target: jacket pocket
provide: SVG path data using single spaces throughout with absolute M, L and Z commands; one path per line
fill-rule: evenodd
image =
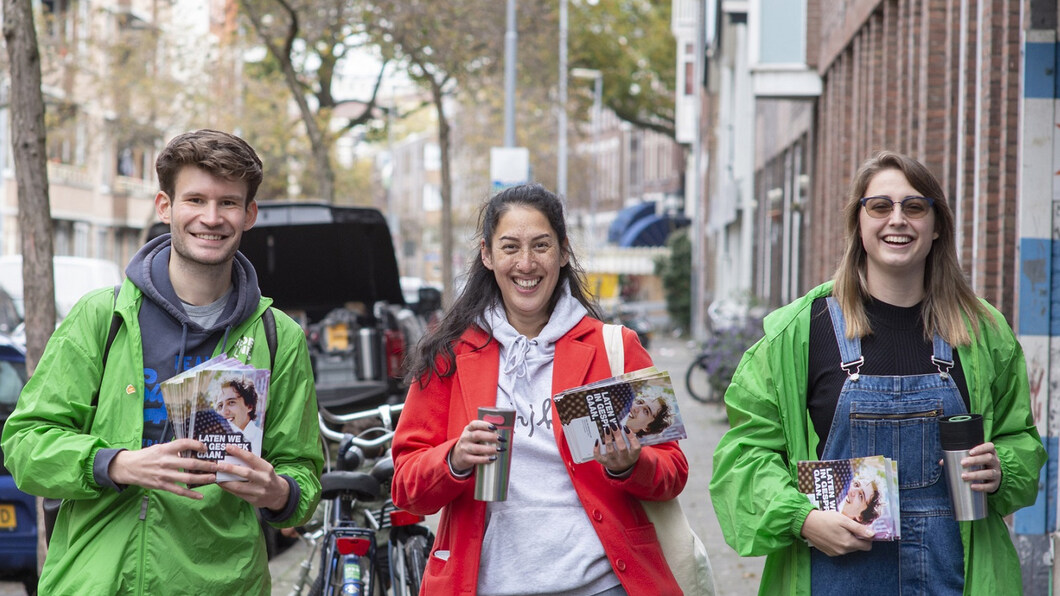
M 631 527 L 624 530 L 626 536 L 631 545 L 640 545 L 649 544 L 654 542 L 658 542 L 658 536 L 654 525 L 650 523 L 644 525 Z

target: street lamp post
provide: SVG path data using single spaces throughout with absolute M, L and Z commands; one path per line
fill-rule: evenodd
M 507 27 L 505 37 L 505 74 L 504 78 L 505 92 L 504 131 L 504 147 L 515 147 L 515 109 L 516 65 L 517 41 L 518 37 L 516 25 L 516 0 L 508 0 L 506 10 L 506 21 Z
M 593 168 L 594 169 L 593 184 L 590 193 L 590 221 L 588 229 L 589 263 L 593 263 L 597 241 L 596 233 L 597 203 L 600 190 L 600 149 L 599 144 L 602 125 L 602 83 L 603 75 L 601 71 L 596 69 L 576 68 L 570 70 L 571 77 L 594 80 L 594 89 L 591 128 Z
M 557 186 L 557 193 L 563 202 L 567 202 L 567 161 L 568 157 L 567 122 L 567 110 L 568 96 L 567 87 L 568 65 L 568 19 L 567 0 L 560 0 L 559 17 L 559 69 L 558 102 L 559 106 L 558 117 Z

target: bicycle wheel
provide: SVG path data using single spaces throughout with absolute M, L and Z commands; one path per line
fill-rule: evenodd
M 710 383 L 710 377 L 702 358 L 697 357 L 691 364 L 686 373 L 686 387 L 691 397 L 696 400 L 702 403 L 712 403 L 717 401 L 718 397 L 714 391 Z
M 405 546 L 406 555 L 405 560 L 406 574 L 409 587 L 409 591 L 411 595 L 417 595 L 419 592 L 426 564 L 426 559 L 430 546 L 426 536 L 419 535 L 415 535 L 409 538 Z
M 409 592 L 405 568 L 404 544 L 402 540 L 393 538 L 393 535 L 388 544 L 389 554 L 388 560 L 391 584 L 391 596 L 415 596 L 415 593 Z

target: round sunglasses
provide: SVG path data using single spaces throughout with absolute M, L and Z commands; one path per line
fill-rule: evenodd
M 933 207 L 934 202 L 931 198 L 919 196 L 910 196 L 896 202 L 885 196 L 861 197 L 860 202 L 870 217 L 877 219 L 883 219 L 891 216 L 896 204 L 900 204 L 902 214 L 911 219 L 922 219 Z

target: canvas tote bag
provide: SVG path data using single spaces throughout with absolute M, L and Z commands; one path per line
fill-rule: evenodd
M 666 560 L 680 587 L 686 596 L 714 596 L 715 589 L 710 562 L 704 545 L 691 528 L 678 500 L 674 498 L 666 501 L 640 501 L 649 519 L 653 523 Z M 616 376 L 624 373 L 624 345 L 621 325 L 603 324 L 604 341 L 612 375 Z

